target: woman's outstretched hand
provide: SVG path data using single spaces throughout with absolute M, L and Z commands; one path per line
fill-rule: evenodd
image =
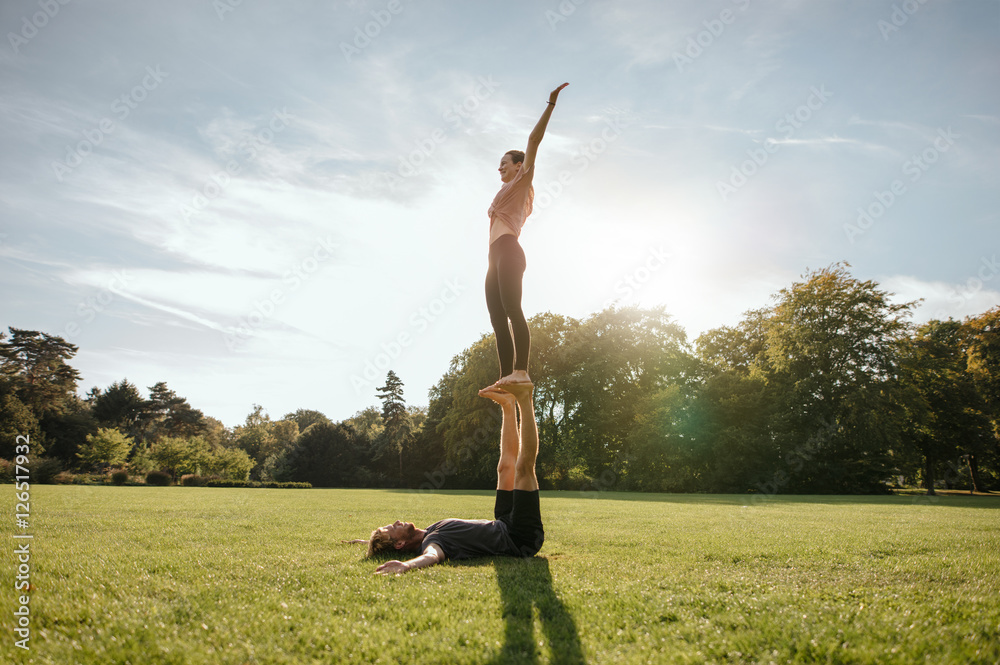
M 569 85 L 568 82 L 561 85 L 550 93 L 549 103 L 555 104 L 560 91 Z

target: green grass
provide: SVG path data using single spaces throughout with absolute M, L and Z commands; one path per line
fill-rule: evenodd
M 0 491 L 5 556 L 0 557 L 0 663 L 80 663 L 504 663 L 997 663 L 1000 657 L 1000 500 L 987 497 L 782 497 L 751 506 L 746 496 L 543 493 L 542 507 L 548 538 L 539 556 L 531 560 L 493 559 L 449 563 L 398 577 L 376 576 L 360 545 L 341 545 L 339 540 L 366 536 L 372 528 L 402 517 L 423 526 L 444 517 L 492 517 L 492 492 L 446 492 L 427 494 L 389 491 L 37 486 L 32 488 L 31 651 L 14 648 L 13 486 Z

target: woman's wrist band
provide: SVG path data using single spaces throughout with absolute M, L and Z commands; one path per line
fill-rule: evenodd
M 549 103 L 547 104 L 555 105 L 555 103 L 550 101 L 546 103 Z

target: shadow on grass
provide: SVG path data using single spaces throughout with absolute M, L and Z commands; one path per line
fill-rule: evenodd
M 495 558 L 494 563 L 503 606 L 502 611 L 505 627 L 504 643 L 500 653 L 491 663 L 538 663 L 539 651 L 534 634 L 534 617 L 533 608 L 537 608 L 542 631 L 552 655 L 550 662 L 568 665 L 585 663 L 581 645 L 575 622 L 563 603 L 554 591 L 548 560 L 542 556 L 527 559 L 507 558 Z

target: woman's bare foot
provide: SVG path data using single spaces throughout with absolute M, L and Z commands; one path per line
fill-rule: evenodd
M 514 397 L 517 401 L 526 400 L 530 400 L 533 390 L 533 383 L 508 383 L 503 389 Z
M 496 402 L 502 406 L 513 406 L 517 400 L 513 394 L 494 385 L 492 385 L 478 391 L 478 394 L 482 397 L 490 399 Z
M 509 385 L 516 384 L 532 386 L 533 385 L 530 378 L 525 370 L 515 370 L 510 374 L 503 377 L 496 382 L 494 386 L 502 388 Z

